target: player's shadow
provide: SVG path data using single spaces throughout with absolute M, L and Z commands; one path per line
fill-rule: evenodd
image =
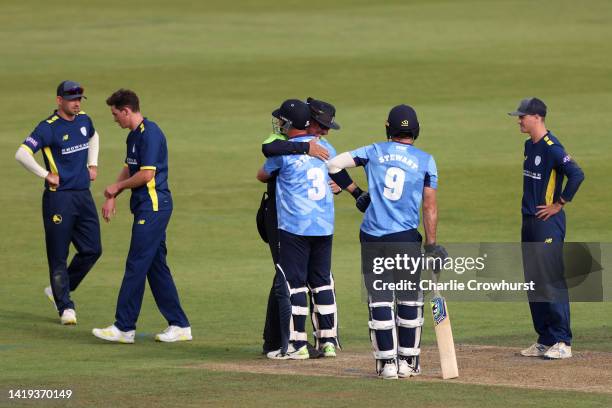
M 16 310 L 10 310 L 0 309 L 0 317 L 5 327 L 14 328 L 22 328 L 24 324 L 39 323 L 59 323 L 59 315 L 50 315 L 49 313 L 41 314 L 36 314 L 28 312 Z

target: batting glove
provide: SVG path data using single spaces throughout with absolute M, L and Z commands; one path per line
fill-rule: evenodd
M 438 245 L 434 243 L 435 244 L 428 244 L 424 245 L 425 253 L 425 258 L 430 257 L 435 259 L 440 258 L 442 262 L 442 263 L 449 257 L 448 253 L 444 247 L 440 245 Z
M 365 192 L 358 187 L 350 194 L 352 194 L 356 201 L 356 207 L 364 214 L 370 204 L 371 201 L 370 196 L 368 192 Z

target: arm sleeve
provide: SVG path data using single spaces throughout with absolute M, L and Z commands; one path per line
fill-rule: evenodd
M 438 182 L 438 178 L 437 167 L 433 156 L 430 156 L 427 169 L 425 173 L 424 183 L 424 187 L 429 187 L 435 189 L 437 189 Z
M 566 176 L 568 180 L 561 194 L 561 198 L 565 201 L 571 201 L 578 190 L 585 177 L 583 172 L 576 162 L 572 159 L 570 155 L 566 153 L 563 147 L 556 145 L 551 146 L 555 167 L 558 171 Z
M 143 142 L 140 147 L 140 170 L 157 170 L 157 163 L 160 151 L 162 148 L 162 137 L 160 133 L 153 131 L 148 131 L 143 138 Z
M 327 162 L 327 165 L 330 178 L 341 188 L 344 190 L 353 183 L 353 181 L 345 169 L 348 168 L 355 167 L 356 166 L 355 162 L 350 153 L 346 152 L 336 156 L 332 159 Z
M 33 155 L 27 146 L 23 145 L 18 148 L 18 149 L 15 155 L 16 160 L 24 166 L 27 170 L 36 175 L 42 178 L 45 178 L 49 172 L 38 164 L 34 158 Z
M 96 131 L 89 140 L 88 157 L 88 166 L 98 166 L 99 144 L 99 136 Z
M 309 150 L 309 144 L 306 142 L 295 142 L 283 140 L 279 138 L 272 139 L 272 136 L 262 143 L 262 152 L 265 157 L 269 157 L 285 155 L 304 154 L 308 154 Z
M 338 173 L 342 170 L 346 168 L 351 168 L 356 166 L 355 161 L 349 152 L 345 152 L 336 156 L 332 159 L 330 159 L 327 163 L 328 170 L 331 175 Z

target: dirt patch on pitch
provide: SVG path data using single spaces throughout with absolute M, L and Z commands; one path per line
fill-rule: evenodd
M 525 388 L 605 393 L 612 394 L 612 353 L 590 351 L 574 352 L 574 358 L 556 361 L 522 357 L 519 353 L 520 349 L 488 346 L 457 345 L 457 353 L 460 377 L 448 381 L 457 383 L 504 386 Z M 222 371 L 273 374 L 341 377 L 348 378 L 376 378 L 374 370 L 374 361 L 371 353 L 340 352 L 335 359 L 327 358 L 298 361 L 276 361 L 267 359 L 263 356 L 239 362 L 210 362 L 185 366 L 185 368 Z M 436 347 L 424 347 L 421 356 L 422 375 L 405 381 L 444 381 L 440 378 L 439 357 Z

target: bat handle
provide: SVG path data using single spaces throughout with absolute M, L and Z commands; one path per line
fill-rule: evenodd
M 432 268 L 431 273 L 432 277 L 432 281 L 436 286 L 433 292 L 434 297 L 441 297 L 440 293 L 437 287 L 439 272 L 437 274 Z

